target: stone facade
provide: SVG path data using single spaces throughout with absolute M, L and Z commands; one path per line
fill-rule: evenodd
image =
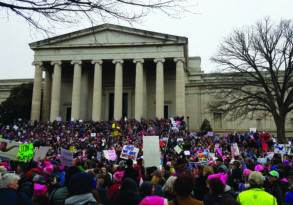
M 270 117 L 243 120 L 230 118 L 222 113 L 209 111 L 209 104 L 214 100 L 217 90 L 210 87 L 211 84 L 216 85 L 226 82 L 225 75 L 216 73 L 206 74 L 201 71 L 201 57 L 188 57 L 188 38 L 175 36 L 108 24 L 98 26 L 32 43 L 29 45 L 34 52 L 34 59 L 35 71 L 31 118 L 33 120 L 53 121 L 57 119 L 68 120 L 102 120 L 119 119 L 123 117 L 139 119 L 146 118 L 180 116 L 185 116 L 190 129 L 197 130 L 204 119 L 208 119 L 216 131 L 220 132 L 233 131 L 244 131 L 255 127 L 261 130 L 275 131 L 274 123 Z M 9 89 L 16 85 L 17 80 L 8 81 L 2 80 L 0 84 L 0 94 L 4 100 L 8 95 Z M 287 122 L 287 134 L 291 136 L 293 129 L 293 118 L 289 115 Z

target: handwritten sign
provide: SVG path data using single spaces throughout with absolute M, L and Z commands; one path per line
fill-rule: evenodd
M 61 148 L 61 154 L 60 161 L 61 159 L 61 164 L 65 166 L 70 166 L 68 167 L 72 166 L 73 155 L 74 153 L 68 150 Z
M 46 156 L 47 153 L 51 147 L 47 146 L 41 146 L 35 151 L 34 160 L 34 161 L 43 160 Z
M 117 157 L 115 150 L 104 150 L 103 152 L 104 156 L 107 160 L 114 161 L 118 158 Z
M 30 144 L 21 144 L 19 145 L 19 149 L 17 155 L 17 159 L 20 161 L 25 161 L 23 162 L 29 161 L 33 158 L 34 154 L 34 147 L 32 143 L 28 143 Z
M 131 159 L 136 160 L 137 158 L 137 154 L 138 156 L 139 149 L 135 147 L 132 145 L 124 145 L 121 153 L 120 158 L 127 159 Z

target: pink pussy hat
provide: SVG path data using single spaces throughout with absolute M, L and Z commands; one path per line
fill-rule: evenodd
M 147 196 L 138 204 L 141 205 L 168 205 L 168 203 L 167 199 L 163 198 L 165 197 L 155 196 Z
M 217 174 L 212 174 L 208 176 L 208 180 L 215 179 L 216 178 L 220 180 L 223 184 L 224 185 L 226 185 L 228 180 L 228 175 L 224 173 L 219 173 Z
M 262 172 L 264 170 L 264 166 L 259 164 L 256 165 L 254 170 L 260 172 Z
M 251 170 L 246 168 L 246 169 L 243 170 L 243 175 L 245 176 L 249 176 L 249 175 L 252 171 Z

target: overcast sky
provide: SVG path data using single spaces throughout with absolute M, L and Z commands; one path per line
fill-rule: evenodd
M 216 53 L 218 46 L 224 37 L 228 36 L 235 28 L 253 24 L 258 20 L 268 16 L 273 20 L 277 22 L 281 19 L 293 19 L 293 0 L 190 0 L 195 6 L 195 14 L 189 13 L 185 14 L 181 19 L 173 19 L 161 14 L 153 14 L 144 19 L 141 24 L 133 25 L 137 28 L 176 35 L 185 36 L 189 38 L 189 56 L 200 56 L 202 59 L 202 69 L 206 72 L 211 72 L 216 70 L 216 66 L 210 61 L 210 57 Z M 45 38 L 41 34 L 31 29 L 25 21 L 19 17 L 11 16 L 7 20 L 2 13 L 0 17 L 0 79 L 33 78 L 33 67 L 31 64 L 33 60 L 33 53 L 29 48 L 28 43 Z M 58 31 L 57 35 L 76 30 L 78 28 L 73 28 Z

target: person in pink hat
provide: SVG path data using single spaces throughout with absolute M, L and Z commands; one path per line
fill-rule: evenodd
M 142 199 L 142 201 L 138 204 L 141 205 L 168 205 L 168 202 L 166 198 L 159 196 L 146 196 L 146 197 Z
M 107 193 L 107 198 L 110 200 L 115 200 L 119 191 L 121 187 L 121 183 L 123 179 L 124 175 L 124 171 L 116 171 L 113 175 L 113 184 L 108 188 Z

